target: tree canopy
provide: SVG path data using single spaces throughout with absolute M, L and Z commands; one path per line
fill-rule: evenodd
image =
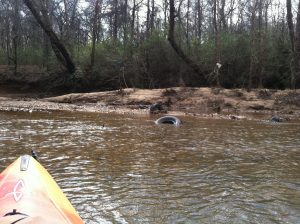
M 12 66 L 15 71 L 22 65 L 31 65 L 43 67 L 51 74 L 64 72 L 69 74 L 81 84 L 89 88 L 97 88 L 110 89 L 122 87 L 157 88 L 176 86 L 216 86 L 228 88 L 300 88 L 300 53 L 300 2 L 275 0 L 142 0 L 44 0 L 38 1 L 26 0 L 0 1 L 0 64 Z

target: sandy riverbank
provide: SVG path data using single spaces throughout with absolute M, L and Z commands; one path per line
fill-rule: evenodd
M 75 93 L 49 97 L 43 93 L 37 92 L 33 93 L 13 91 L 14 90 L 6 91 L 2 88 L 0 92 L 0 111 L 71 111 L 124 114 L 143 115 L 149 114 L 149 109 L 151 105 L 158 103 L 162 106 L 153 113 L 170 114 L 181 116 L 193 116 L 210 117 L 234 119 L 250 118 L 259 115 L 265 119 L 267 119 L 276 114 L 286 120 L 295 119 L 300 119 L 300 90 L 293 91 L 289 90 L 270 90 L 266 89 L 254 90 L 249 92 L 242 89 L 235 89 L 199 88 L 176 87 L 165 89 L 126 89 L 113 91 L 84 93 Z

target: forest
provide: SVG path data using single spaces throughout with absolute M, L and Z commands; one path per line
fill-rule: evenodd
M 31 82 L 36 85 L 88 90 L 98 89 L 105 90 L 123 88 L 163 88 L 175 86 L 202 87 L 243 88 L 250 90 L 254 88 L 293 89 L 300 87 L 300 1 L 283 0 L 39 0 L 0 0 L 0 83 L 25 82 L 27 72 L 33 71 L 42 76 Z

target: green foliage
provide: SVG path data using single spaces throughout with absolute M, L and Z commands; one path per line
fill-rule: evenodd
M 153 33 L 150 37 L 139 45 L 136 46 L 131 44 L 125 46 L 120 43 L 110 42 L 112 41 L 106 41 L 98 44 L 96 48 L 95 59 L 95 64 L 87 79 L 98 87 L 100 86 L 104 87 L 104 85 L 108 88 L 130 87 L 143 88 L 153 88 L 166 87 L 173 83 L 177 83 L 181 63 L 170 47 L 166 39 L 158 33 Z M 89 57 L 83 60 L 89 60 Z
M 82 55 L 82 59 L 81 61 L 83 66 L 89 70 L 86 79 L 87 84 L 96 87 L 107 88 L 109 89 L 114 88 L 118 88 L 120 76 L 120 72 L 123 66 L 123 50 L 121 44 L 109 41 L 105 41 L 96 45 L 95 58 L 95 63 L 93 68 L 89 69 L 90 65 L 90 53 L 91 51 L 89 46 L 87 51 L 87 48 L 82 52 L 86 52 Z
M 36 48 L 30 47 L 32 48 L 26 48 L 18 50 L 18 58 L 19 64 L 36 65 L 42 65 L 43 63 L 43 50 L 40 46 L 40 48 Z
M 288 38 L 280 34 L 275 33 L 274 35 L 269 38 L 267 52 L 268 52 L 268 56 L 266 64 L 266 72 L 264 80 L 264 86 L 268 88 L 282 89 L 290 87 L 290 61 L 289 43 Z
M 5 52 L 2 50 L 0 50 L 0 64 L 6 64 L 7 62 L 7 56 L 6 52 Z
M 69 51 L 77 70 L 75 74 L 64 74 L 63 66 L 58 61 L 51 48 L 51 41 L 29 9 L 19 1 L 0 1 L 0 15 L 2 23 L 0 24 L 1 36 L 0 64 L 9 65 L 35 65 L 34 67 L 41 68 L 37 75 L 47 71 L 44 76 L 50 75 L 61 86 L 67 83 L 67 88 L 73 85 L 80 89 L 100 88 L 105 89 L 111 89 L 127 87 L 148 88 L 153 88 L 177 86 L 204 86 L 215 85 L 218 76 L 221 86 L 227 88 L 246 87 L 250 85 L 249 80 L 251 67 L 251 83 L 252 87 L 286 88 L 290 86 L 291 79 L 290 64 L 291 60 L 290 43 L 287 24 L 280 12 L 286 10 L 284 5 L 265 4 L 253 8 L 251 1 L 237 1 L 229 13 L 224 12 L 231 6 L 220 7 L 214 14 L 214 5 L 209 1 L 193 1 L 176 4 L 174 25 L 174 39 L 184 53 L 179 57 L 171 46 L 167 39 L 169 31 L 170 4 L 159 4 L 155 0 L 143 6 L 138 1 L 134 7 L 131 2 L 115 1 L 101 1 L 101 7 L 105 10 L 96 15 L 95 2 L 89 1 L 87 8 L 75 1 L 70 1 L 75 4 L 56 4 L 60 1 L 49 1 L 46 8 L 35 7 L 39 14 L 48 14 L 49 23 L 62 43 Z M 94 30 L 98 41 L 95 54 L 95 64 L 91 66 L 91 40 Z M 191 64 L 197 64 L 202 72 L 196 72 L 191 68 Z M 185 63 L 181 58 L 190 59 L 194 63 Z M 216 34 L 220 34 L 220 42 L 215 43 Z M 300 77 L 296 74 L 296 85 L 300 85 Z M 14 48 L 17 44 L 17 58 L 14 58 Z M 214 21 L 214 16 L 221 19 L 219 23 Z M 216 66 L 217 62 L 222 65 L 219 70 Z M 237 21 L 234 15 L 241 15 Z M 220 49 L 216 49 L 216 45 L 220 45 Z
M 248 77 L 250 65 L 251 50 L 250 49 L 250 36 L 246 34 L 234 34 L 225 33 L 222 35 L 221 58 L 221 62 L 222 66 L 221 71 L 221 81 L 223 86 L 228 88 L 239 87 L 244 87 L 245 84 Z
M 139 58 L 140 71 L 144 74 L 140 79 L 140 83 L 136 83 L 141 85 L 145 88 L 155 88 L 162 87 L 166 86 L 169 81 L 173 79 L 172 75 L 177 76 L 172 72 L 175 66 L 170 58 L 169 49 L 168 44 L 164 38 L 159 35 L 159 33 L 153 33 L 149 38 L 140 45 L 138 49 L 135 57 Z
M 79 65 L 81 67 L 85 67 L 89 65 L 90 63 L 91 47 L 90 45 L 86 46 L 79 45 L 79 46 L 74 47 L 73 55 L 72 55 L 76 65 Z
M 215 44 L 213 39 L 207 39 L 201 43 L 197 38 L 190 40 L 190 48 L 182 41 L 181 47 L 190 58 L 197 62 L 206 76 L 202 77 L 197 76 L 178 56 L 172 48 L 162 32 L 153 32 L 149 37 L 137 44 L 131 44 L 130 40 L 126 45 L 120 42 L 107 40 L 96 44 L 95 63 L 92 69 L 90 65 L 91 44 L 87 45 L 73 46 L 72 56 L 78 68 L 78 72 L 69 81 L 74 85 L 82 89 L 98 88 L 105 89 L 111 89 L 131 87 L 142 88 L 159 88 L 184 85 L 191 86 L 201 86 L 210 84 L 207 79 L 208 75 L 214 71 L 215 65 Z M 251 54 L 251 36 L 247 33 L 231 33 L 227 32 L 221 34 L 221 47 L 220 51 L 221 59 L 220 80 L 223 87 L 229 88 L 246 87 L 247 85 L 250 66 Z M 264 69 L 262 74 L 259 73 L 259 67 L 256 68 L 257 73 L 254 78 L 254 84 L 258 87 L 259 76 L 262 75 L 262 82 L 264 87 L 273 88 L 288 88 L 290 81 L 290 69 L 289 64 L 290 60 L 289 43 L 287 35 L 272 30 L 266 34 L 265 33 L 262 52 L 264 56 L 260 62 Z M 45 63 L 44 48 L 35 46 L 19 49 L 18 54 L 18 60 L 19 64 L 47 66 L 49 72 L 55 72 L 60 67 L 52 50 Z M 5 53 L 0 51 L 0 61 L 3 65 L 7 63 L 7 57 Z
M 174 51 L 162 33 L 154 32 L 150 37 L 144 40 L 138 45 L 134 45 L 129 43 L 125 45 L 119 42 L 105 41 L 98 43 L 96 47 L 95 62 L 94 66 L 83 79 L 87 85 L 91 85 L 97 88 L 104 88 L 108 89 L 129 87 L 144 88 L 158 88 L 183 85 L 194 86 L 199 86 L 208 85 L 206 77 L 198 77 L 178 56 Z M 247 85 L 250 66 L 251 52 L 251 36 L 247 33 L 230 33 L 226 32 L 221 34 L 221 64 L 220 77 L 222 86 L 228 88 L 246 87 Z M 258 86 L 259 75 L 263 75 L 263 86 L 271 88 L 285 88 L 289 86 L 289 52 L 288 39 L 279 34 L 271 32 L 265 35 L 263 46 L 263 51 L 264 57 L 261 63 L 264 69 L 263 74 L 256 73 L 254 82 Z M 193 39 L 189 48 L 183 44 L 181 47 L 186 50 L 186 54 L 198 63 L 205 75 L 213 72 L 215 65 L 215 45 L 214 40 L 208 39 L 201 43 L 197 39 Z M 76 63 L 82 67 L 88 68 L 90 63 L 90 58 L 91 46 L 78 48 L 76 55 Z

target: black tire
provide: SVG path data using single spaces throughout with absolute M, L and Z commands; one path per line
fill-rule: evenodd
M 174 116 L 164 116 L 160 118 L 155 121 L 155 124 L 171 124 L 177 126 L 181 125 L 182 121 L 181 123 L 181 120 Z

